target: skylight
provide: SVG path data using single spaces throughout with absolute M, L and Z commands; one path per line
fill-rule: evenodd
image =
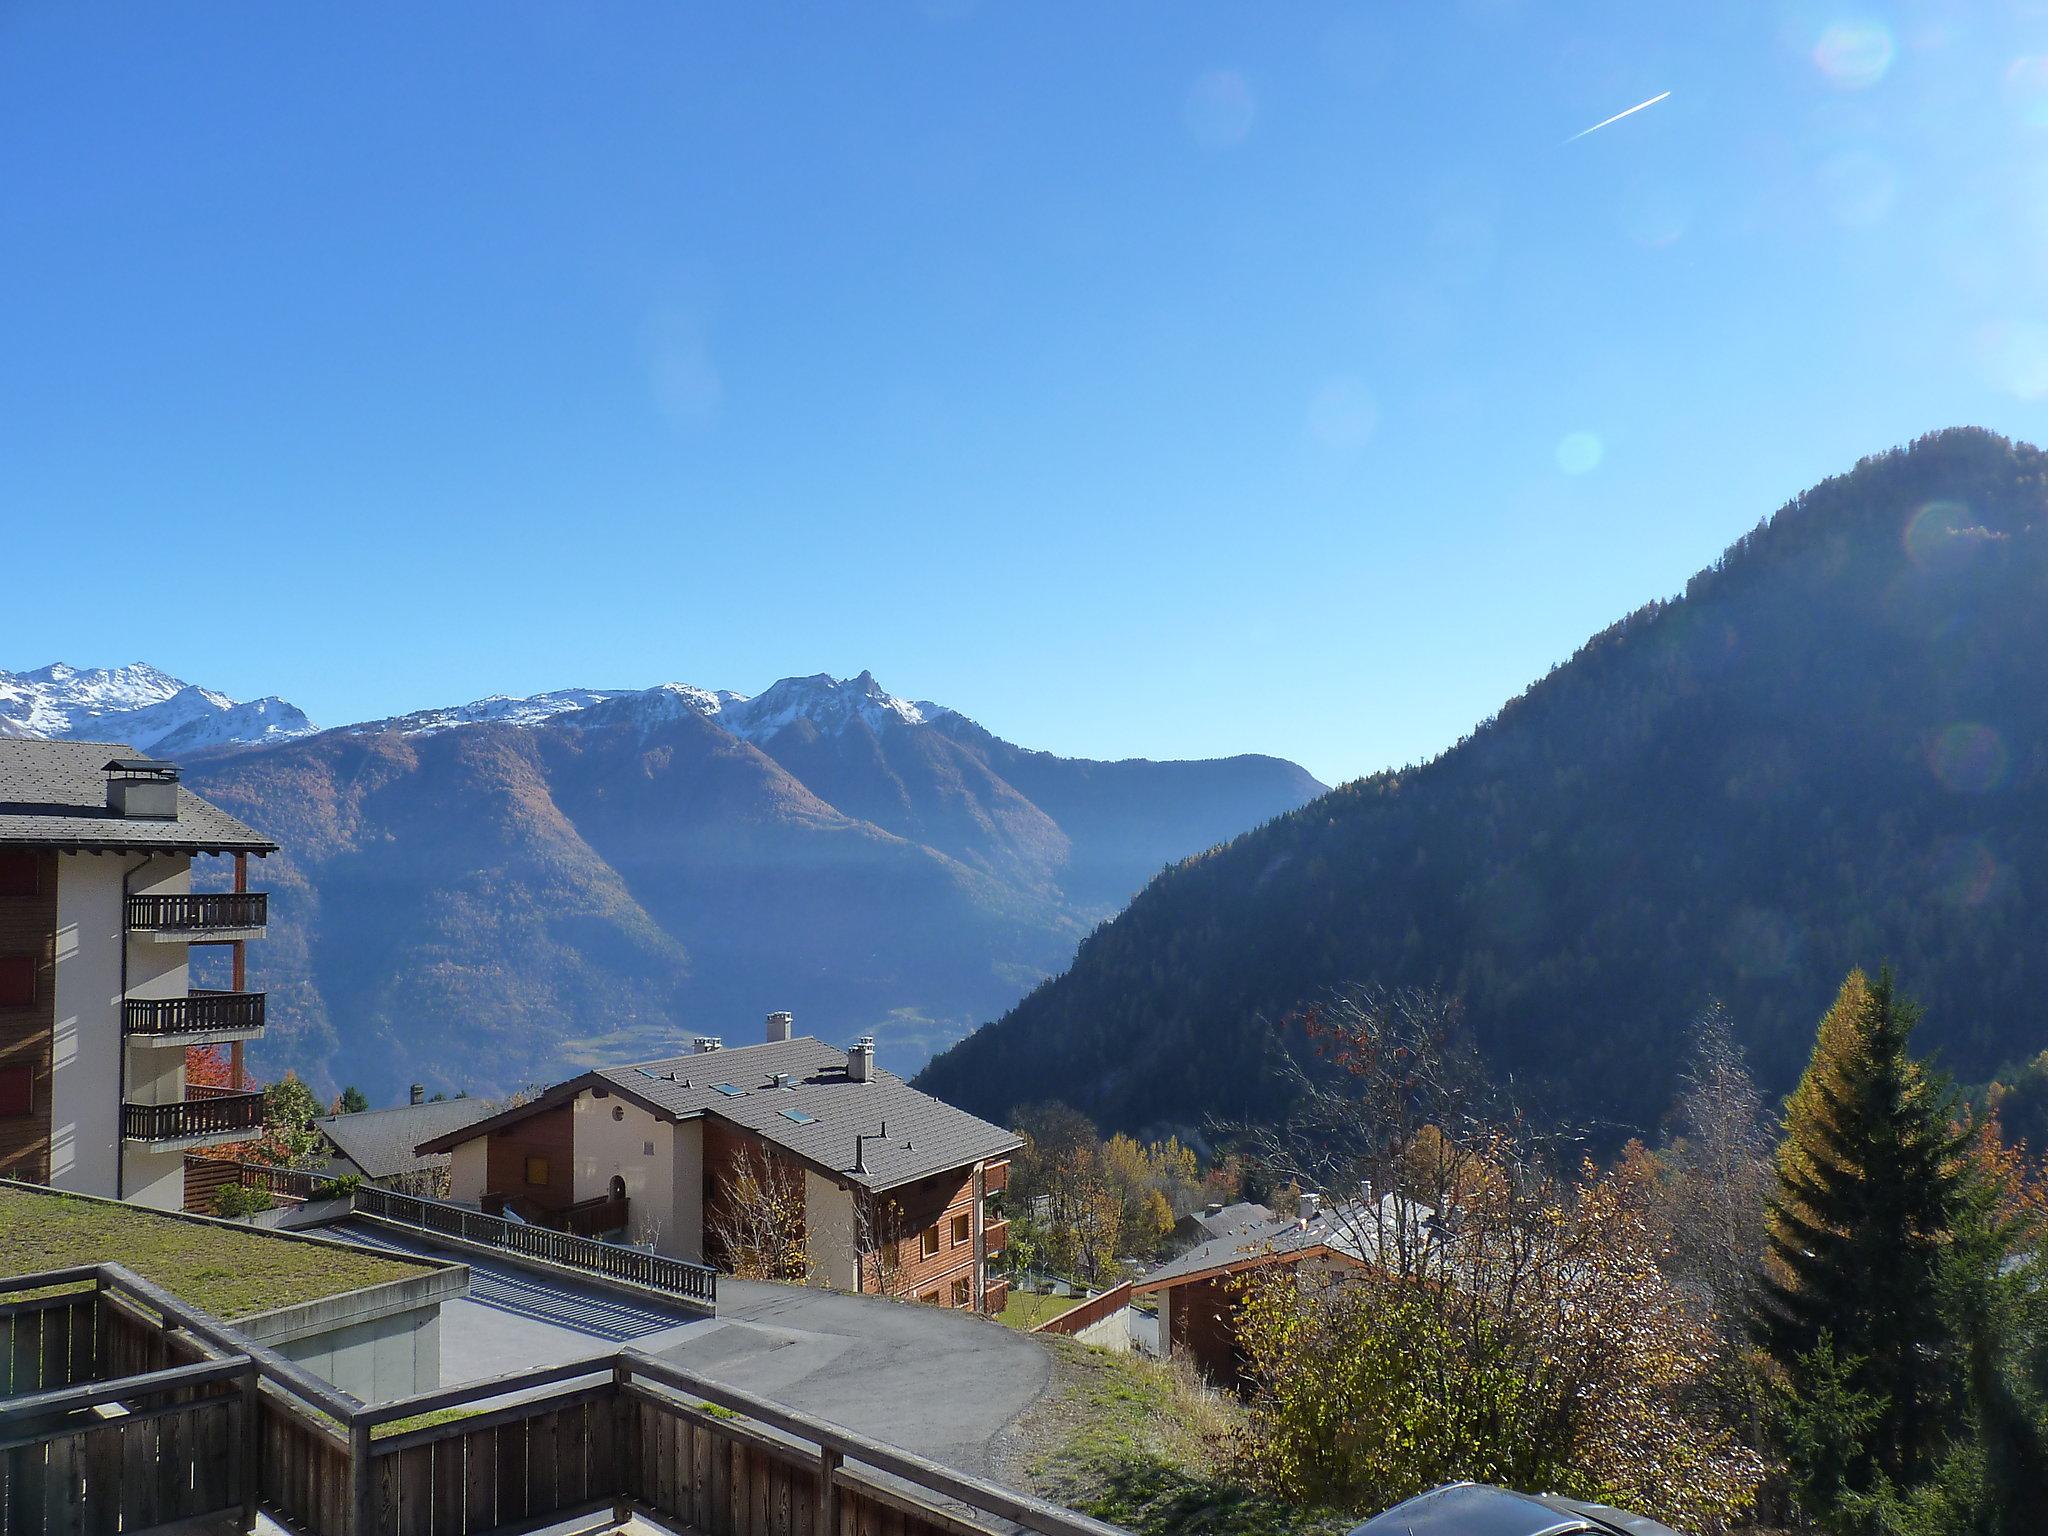
M 798 1125 L 807 1125 L 815 1122 L 816 1117 L 795 1109 L 786 1109 L 779 1112 L 782 1117 Z
M 730 1083 L 720 1083 L 712 1085 L 716 1091 L 724 1095 L 734 1097 L 743 1095 L 745 1091 L 737 1086 Z

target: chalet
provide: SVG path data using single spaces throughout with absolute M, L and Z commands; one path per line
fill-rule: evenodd
M 1256 1215 L 1263 1207 L 1231 1207 L 1209 1215 L 1222 1234 L 1208 1238 L 1132 1284 L 1133 1295 L 1155 1295 L 1159 1306 L 1159 1349 L 1169 1357 L 1186 1356 L 1212 1381 L 1232 1387 L 1242 1384 L 1244 1364 L 1237 1333 L 1239 1305 L 1246 1280 L 1275 1268 L 1358 1269 L 1370 1254 L 1382 1253 L 1380 1234 L 1392 1234 L 1403 1226 L 1430 1227 L 1433 1219 L 1428 1209 L 1389 1193 L 1374 1198 L 1368 1189 L 1364 1197 L 1326 1210 L 1317 1195 L 1305 1194 L 1295 1216 Z
M 62 1190 L 176 1209 L 183 1204 L 186 1150 L 246 1138 L 262 1123 L 262 1097 L 242 1086 L 241 1045 L 264 1032 L 265 994 L 246 989 L 245 948 L 266 931 L 267 896 L 247 889 L 247 857 L 271 853 L 278 845 L 183 787 L 176 767 L 120 744 L 0 739 L 0 1174 Z M 187 1085 L 186 1048 L 215 1042 L 232 1046 L 230 1086 Z M 206 944 L 230 949 L 232 982 L 226 991 L 191 986 L 192 949 Z M 209 854 L 232 858 L 233 890 L 203 894 L 192 891 L 193 860 Z
M 918 1091 L 877 1065 L 872 1038 L 845 1050 L 793 1033 L 791 1015 L 775 1013 L 762 1044 L 726 1050 L 717 1038 L 699 1038 L 692 1054 L 587 1072 L 519 1106 L 420 1143 L 419 1153 L 451 1155 L 450 1198 L 574 1231 L 618 1231 L 656 1251 L 693 1262 L 729 1265 L 723 1241 L 743 1189 L 773 1180 L 799 1215 L 811 1279 L 838 1289 L 892 1294 L 948 1307 L 999 1310 L 1007 1284 L 989 1271 L 1008 1230 L 989 1203 L 1007 1184 L 1009 1157 L 1022 1143 L 1014 1134 Z
M 354 1176 L 373 1183 L 432 1198 L 446 1191 L 451 1160 L 447 1154 L 422 1154 L 416 1150 L 421 1141 L 462 1129 L 495 1113 L 497 1105 L 487 1100 L 463 1098 L 424 1101 L 417 1086 L 410 1105 L 316 1118 L 312 1126 L 320 1137 L 321 1173 L 329 1177 Z

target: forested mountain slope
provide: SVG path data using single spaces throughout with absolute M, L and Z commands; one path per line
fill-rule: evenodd
M 1071 968 L 931 1064 L 919 1084 L 984 1115 L 1039 1098 L 1064 1098 L 1117 1127 L 1180 1126 L 1275 1111 L 1287 1093 L 1270 1064 L 1281 1018 L 1331 987 L 1362 980 L 1452 988 L 1491 1068 L 1586 1115 L 1628 1125 L 1652 1124 L 1667 1104 L 1691 1022 L 1711 997 L 1725 1000 L 1769 1085 L 1788 1088 L 1842 974 L 1889 957 L 1931 1009 L 1920 1040 L 1970 1076 L 2048 1046 L 2048 891 L 2048 484 L 2040 451 L 1963 428 L 1872 459 L 1806 493 L 1740 541 L 1674 601 L 1653 603 L 1614 626 L 1432 763 L 1356 781 L 1165 874 L 1083 943 Z

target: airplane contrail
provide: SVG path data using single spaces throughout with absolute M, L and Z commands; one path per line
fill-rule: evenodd
M 1616 114 L 1573 135 L 1564 142 L 1568 144 L 1583 138 L 1592 133 L 1667 99 L 1673 93 L 1668 90 L 1660 94 Z

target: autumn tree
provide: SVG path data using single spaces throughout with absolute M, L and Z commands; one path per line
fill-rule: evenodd
M 707 1227 L 717 1259 L 728 1272 L 741 1279 L 803 1282 L 811 1277 L 812 1265 L 806 1222 L 803 1177 L 798 1171 L 757 1146 L 734 1151 L 707 1211 Z
M 1887 969 L 1874 982 L 1853 971 L 1819 1027 L 1812 1058 L 1787 1107 L 1768 1219 L 1769 1264 L 1763 1277 L 1756 1336 L 1784 1376 L 1796 1414 L 1814 1381 L 1812 1366 L 1823 1346 L 1843 1379 L 1826 1387 L 1868 1401 L 1875 1413 L 1860 1435 L 1860 1454 L 1846 1469 L 1845 1493 L 1868 1492 L 1879 1475 L 1894 1485 L 1911 1484 L 1926 1472 L 1940 1440 L 1959 1365 L 1954 1334 L 1941 1308 L 1941 1286 L 1965 1191 L 1961 1157 L 1969 1137 L 1953 1128 L 1953 1101 L 1910 1054 L 1909 1043 L 1921 1010 L 1898 994 Z M 1825 1490 L 1808 1492 L 1809 1501 L 1832 1501 Z
M 1335 995 L 1301 1020 L 1331 1073 L 1302 1072 L 1296 1115 L 1284 1126 L 1253 1133 L 1261 1161 L 1319 1193 L 1333 1248 L 1357 1262 L 1257 1270 L 1242 1300 L 1238 1336 L 1250 1364 L 1253 1475 L 1278 1494 L 1379 1505 L 1459 1477 L 1552 1488 L 1620 1502 L 1683 1524 L 1718 1522 L 1746 1508 L 1762 1472 L 1760 1460 L 1693 1390 L 1713 1360 L 1716 1339 L 1660 1265 L 1650 1162 L 1637 1151 L 1609 1174 L 1585 1165 L 1561 1175 L 1561 1150 L 1490 1089 L 1459 1029 L 1455 1005 L 1435 993 L 1361 988 Z

